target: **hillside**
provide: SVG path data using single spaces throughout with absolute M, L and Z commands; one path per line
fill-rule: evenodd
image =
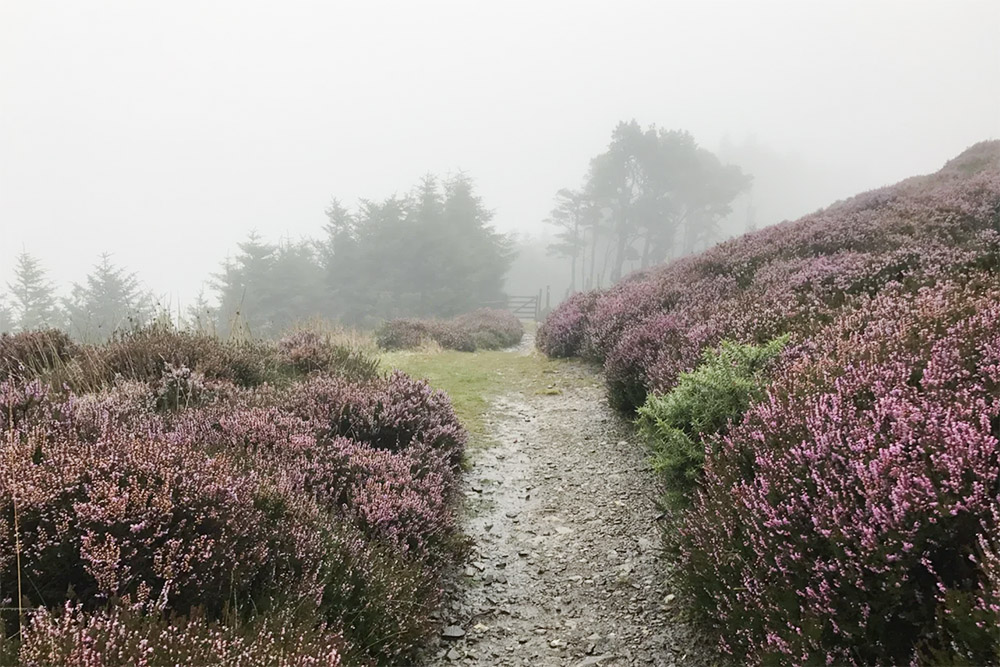
M 627 412 L 643 404 L 643 423 L 668 479 L 689 480 L 672 504 L 670 539 L 689 598 L 726 653 L 751 662 L 864 664 L 881 663 L 992 663 L 1000 659 L 1000 559 L 995 537 L 1000 521 L 1000 474 L 997 439 L 1000 434 L 1000 279 L 1000 141 L 975 144 L 936 173 L 857 195 L 796 221 L 776 225 L 643 274 L 634 274 L 608 291 L 577 294 L 553 311 L 538 333 L 538 347 L 551 356 L 581 356 L 603 363 L 610 401 Z M 771 341 L 781 351 L 775 360 L 754 367 Z

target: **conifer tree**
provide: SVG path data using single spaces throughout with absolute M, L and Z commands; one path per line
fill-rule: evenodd
M 52 285 L 47 278 L 46 273 L 38 260 L 26 252 L 22 252 L 17 256 L 14 281 L 7 284 L 14 302 L 13 310 L 16 321 L 16 328 L 22 331 L 61 326 L 62 318 Z
M 104 253 L 83 284 L 74 283 L 72 295 L 67 304 L 72 334 L 82 340 L 99 341 L 108 339 L 117 331 L 125 331 L 143 326 L 149 322 L 154 314 L 153 299 L 141 286 L 135 274 L 113 264 L 110 255 Z

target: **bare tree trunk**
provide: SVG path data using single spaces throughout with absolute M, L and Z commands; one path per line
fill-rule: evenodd
M 594 271 L 597 264 L 597 225 L 594 225 L 594 227 L 590 241 L 590 277 L 587 281 L 587 289 L 594 289 Z
M 612 283 L 617 283 L 620 279 L 622 275 L 622 270 L 625 260 L 628 242 L 626 231 L 625 215 L 622 211 L 620 223 L 617 230 L 618 234 L 615 261 L 610 278 Z
M 652 229 L 647 229 L 644 239 L 642 256 L 641 257 L 640 270 L 648 269 L 651 246 L 650 238 L 652 234 Z

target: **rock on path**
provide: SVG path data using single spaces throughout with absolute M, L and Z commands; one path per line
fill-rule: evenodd
M 507 394 L 495 401 L 490 417 L 497 444 L 476 453 L 464 483 L 468 512 L 465 529 L 475 544 L 468 561 L 452 585 L 440 619 L 447 630 L 432 649 L 431 665 L 472 665 L 591 666 L 704 664 L 705 650 L 679 618 L 660 557 L 656 504 L 657 483 L 642 447 L 632 442 L 631 430 L 609 409 L 602 389 L 591 382 L 556 395 Z M 594 372 L 581 364 L 565 366 L 561 373 L 592 377 Z

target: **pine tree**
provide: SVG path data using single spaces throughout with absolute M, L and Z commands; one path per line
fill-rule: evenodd
M 71 298 L 67 305 L 73 334 L 81 339 L 89 341 L 99 341 L 108 339 L 117 331 L 129 330 L 146 325 L 154 315 L 153 301 L 150 295 L 143 290 L 135 274 L 114 265 L 109 254 L 105 253 L 87 277 L 85 284 L 74 284 Z
M 251 232 L 246 241 L 238 244 L 240 252 L 235 259 L 229 258 L 223 263 L 221 271 L 213 276 L 212 287 L 218 295 L 217 327 L 220 335 L 229 336 L 237 333 L 242 336 L 263 334 L 256 329 L 266 325 L 266 314 L 261 306 L 269 287 L 270 271 L 275 258 L 276 248 L 273 244 L 263 242 L 257 232 Z
M 199 292 L 195 302 L 188 307 L 183 323 L 184 327 L 200 333 L 212 333 L 215 331 L 217 314 L 215 309 L 208 301 L 202 288 Z
M 17 257 L 15 271 L 15 279 L 13 283 L 7 283 L 14 301 L 17 329 L 23 331 L 60 326 L 62 319 L 52 285 L 48 280 L 46 274 L 39 261 L 26 252 L 22 252 Z

